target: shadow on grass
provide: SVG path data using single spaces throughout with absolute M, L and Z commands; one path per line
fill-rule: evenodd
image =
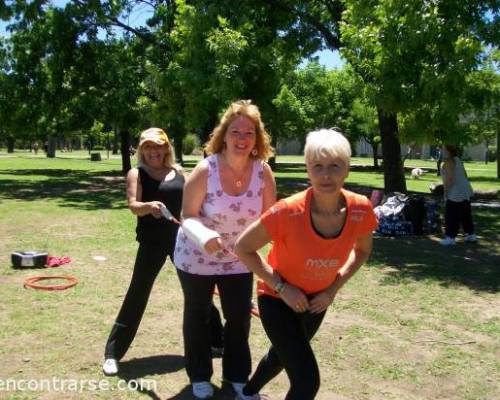
M 488 246 L 482 245 L 481 243 L 473 244 L 458 243 L 454 246 L 444 247 L 437 242 L 425 237 L 414 238 L 404 237 L 393 238 L 383 237 L 376 237 L 374 244 L 374 248 L 371 258 L 371 262 L 378 266 L 384 267 L 388 266 L 392 269 L 385 273 L 385 277 L 379 283 L 387 285 L 396 285 L 407 279 L 438 281 L 442 286 L 462 285 L 476 291 L 498 292 L 500 285 L 500 256 Z
M 175 372 L 185 367 L 184 359 L 182 356 L 169 354 L 170 355 L 153 356 L 142 358 L 136 358 L 120 363 L 120 368 L 118 377 L 128 382 L 140 383 L 139 379 L 149 376 L 156 375 L 162 375 Z M 224 384 L 222 388 L 214 387 L 215 391 L 214 399 L 227 400 L 234 399 L 234 393 L 230 385 Z M 193 399 L 192 390 L 190 384 L 172 397 L 168 397 L 169 400 L 189 400 Z M 140 393 L 148 396 L 154 400 L 160 400 L 159 396 L 151 387 L 143 386 L 138 386 L 136 390 Z
M 184 368 L 184 358 L 179 355 L 164 355 L 160 356 L 153 356 L 142 358 L 136 358 L 120 363 L 120 369 L 118 375 L 120 378 L 128 382 L 133 382 L 138 384 L 136 391 L 148 396 L 154 400 L 159 400 L 161 399 L 154 390 L 146 385 L 142 386 L 141 387 L 139 379 L 146 376 L 157 375 L 161 375 L 174 372 Z
M 126 361 L 120 362 L 120 368 L 118 376 L 123 379 L 129 380 L 141 378 L 150 375 L 161 375 L 167 373 L 172 373 L 184 368 L 184 357 L 180 355 L 163 355 L 159 356 L 153 356 L 141 358 L 136 358 Z
M 12 176 L 12 178 L 0 179 L 0 200 L 21 200 L 28 201 L 51 200 L 59 200 L 62 206 L 85 210 L 106 209 L 118 209 L 125 208 L 125 179 L 119 171 L 87 171 L 63 169 L 25 169 L 21 170 L 1 170 L 0 175 Z M 26 179 L 22 177 L 42 177 L 42 179 Z
M 214 395 L 212 399 L 217 400 L 234 400 L 235 394 L 232 388 L 228 384 L 224 384 L 222 388 L 214 387 Z M 184 387 L 180 392 L 173 396 L 168 398 L 168 400 L 190 400 L 194 399 L 192 392 L 191 386 L 189 385 Z

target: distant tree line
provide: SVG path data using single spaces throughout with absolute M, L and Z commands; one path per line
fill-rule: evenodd
M 281 140 L 293 138 L 303 141 L 305 133 L 315 128 L 336 126 L 343 130 L 353 143 L 363 136 L 376 150 L 381 144 L 386 191 L 406 191 L 400 142 L 453 142 L 461 144 L 483 141 L 493 142 L 498 133 L 499 63 L 499 0 L 482 1 L 442 0 L 346 0 L 342 1 L 240 0 L 207 1 L 173 0 L 69 1 L 62 7 L 50 1 L 24 1 L 0 1 L 0 18 L 8 24 L 8 35 L 0 39 L 0 140 L 12 147 L 15 139 L 36 140 L 48 144 L 48 157 L 54 157 L 57 139 L 78 135 L 113 142 L 121 151 L 124 172 L 130 168 L 129 148 L 133 137 L 143 128 L 154 125 L 165 128 L 174 141 L 177 155 L 182 158 L 183 137 L 195 133 L 204 143 L 226 105 L 236 99 L 252 99 L 260 108 L 275 145 Z M 342 70 L 328 71 L 310 57 L 321 49 L 339 50 L 348 63 Z M 142 25 L 127 23 L 144 14 L 149 16 Z M 302 67 L 304 58 L 312 62 Z

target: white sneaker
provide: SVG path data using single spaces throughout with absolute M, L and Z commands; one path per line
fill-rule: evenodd
M 455 245 L 456 244 L 455 239 L 447 236 L 441 240 L 440 243 L 440 244 L 444 246 L 448 246 Z
M 193 382 L 192 385 L 192 390 L 193 394 L 196 399 L 209 399 L 213 397 L 214 395 L 214 390 L 210 382 L 206 381 L 201 381 L 203 382 Z
M 464 242 L 473 243 L 477 242 L 477 236 L 474 234 L 469 234 L 465 236 L 464 241 Z
M 118 363 L 116 359 L 108 358 L 110 359 L 105 359 L 105 360 L 102 366 L 103 373 L 107 376 L 112 376 L 117 374 L 118 372 Z

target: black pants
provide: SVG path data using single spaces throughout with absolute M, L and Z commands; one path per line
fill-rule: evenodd
M 461 224 L 463 229 L 466 234 L 474 234 L 474 226 L 472 218 L 472 214 L 470 201 L 455 202 L 447 199 L 445 209 L 445 235 L 454 239 L 457 235 Z
M 296 313 L 280 299 L 265 295 L 261 295 L 258 300 L 261 319 L 265 331 L 271 342 L 272 346 L 260 362 L 254 374 L 244 389 L 243 393 L 249 395 L 257 393 L 284 368 L 290 381 L 290 388 L 285 398 L 287 400 L 313 400 L 319 388 L 320 384 L 319 369 L 310 342 L 322 323 L 326 311 L 319 314 L 308 313 Z
M 144 242 L 140 243 L 136 258 L 131 282 L 120 310 L 107 341 L 105 349 L 105 358 L 113 358 L 119 360 L 123 357 L 129 348 L 136 334 L 149 299 L 153 284 L 160 270 L 164 264 L 168 255 L 172 260 L 172 255 L 173 249 L 168 246 Z M 219 348 L 222 341 L 222 337 L 220 317 L 216 309 L 211 313 L 211 329 L 214 336 L 214 340 Z
M 229 275 L 210 275 L 206 276 L 187 273 L 181 270 L 177 269 L 184 295 L 184 311 L 183 328 L 186 370 L 191 382 L 209 381 L 213 373 L 210 347 L 214 344 L 211 340 L 209 319 L 211 314 L 213 292 L 216 284 L 219 291 L 223 314 L 226 321 L 224 328 L 224 352 L 222 362 L 223 378 L 232 382 L 246 382 L 251 371 L 251 357 L 248 341 L 250 326 L 251 297 L 253 284 L 253 275 L 249 273 Z

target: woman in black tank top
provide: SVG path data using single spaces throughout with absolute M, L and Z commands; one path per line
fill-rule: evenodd
M 105 349 L 103 371 L 107 375 L 115 375 L 118 371 L 118 362 L 126 353 L 135 336 L 147 304 L 152 287 L 157 276 L 168 255 L 172 259 L 178 227 L 176 223 L 162 217 L 161 208 L 166 207 L 178 221 L 180 216 L 184 183 L 184 177 L 180 169 L 174 164 L 173 149 L 165 132 L 158 128 L 151 128 L 141 133 L 137 154 L 139 167 L 131 169 L 127 176 L 127 197 L 129 209 L 137 216 L 136 239 L 139 243 L 132 279 L 125 298 L 107 341 Z M 216 312 L 213 322 L 215 332 L 222 331 L 222 326 Z
M 118 362 L 125 354 L 134 338 L 146 307 L 153 284 L 168 255 L 172 257 L 176 234 L 178 227 L 175 223 L 162 218 L 161 209 L 166 206 L 175 218 L 179 219 L 183 193 L 184 177 L 174 164 L 173 151 L 166 134 L 162 129 L 152 128 L 141 133 L 139 145 L 137 152 L 138 162 L 138 168 L 131 169 L 127 176 L 127 196 L 128 206 L 132 213 L 137 215 L 137 239 L 139 246 L 135 262 L 132 279 L 119 313 L 113 326 L 105 347 L 105 360 L 103 366 L 103 372 L 107 375 L 115 375 L 118 371 Z

